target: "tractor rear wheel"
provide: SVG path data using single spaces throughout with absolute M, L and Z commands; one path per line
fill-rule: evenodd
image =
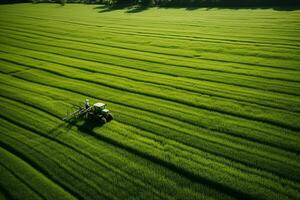
M 104 124 L 107 122 L 107 121 L 105 117 L 101 117 L 100 119 L 103 125 Z
M 110 122 L 113 118 L 112 114 L 109 113 L 106 118 L 107 122 Z

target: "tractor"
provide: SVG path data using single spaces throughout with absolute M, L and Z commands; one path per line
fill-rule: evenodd
M 106 108 L 106 104 L 98 102 L 99 103 L 96 103 L 92 106 L 89 105 L 89 101 L 87 98 L 85 102 L 83 105 L 79 105 L 73 106 L 73 107 L 74 112 L 68 113 L 68 115 L 62 119 L 65 121 L 72 122 L 83 119 L 101 124 L 105 124 L 106 122 L 110 122 L 113 118 L 113 116 L 109 110 L 107 109 Z

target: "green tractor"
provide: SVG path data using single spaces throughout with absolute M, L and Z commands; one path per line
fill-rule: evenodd
M 66 116 L 63 120 L 68 121 L 73 121 L 77 120 L 84 119 L 94 122 L 102 124 L 104 124 L 113 120 L 113 116 L 109 110 L 107 109 L 106 108 L 106 104 L 98 102 L 99 103 L 96 103 L 92 106 L 89 105 L 89 101 L 87 98 L 85 102 L 83 105 L 74 106 L 75 111 L 72 112 Z

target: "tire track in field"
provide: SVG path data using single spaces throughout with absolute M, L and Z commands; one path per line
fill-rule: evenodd
M 260 184 L 260 182 L 256 182 L 248 179 L 244 179 L 244 181 L 248 182 L 247 181 L 258 184 L 258 185 L 263 186 L 267 189 L 270 189 L 272 191 L 277 190 L 271 187 L 269 187 L 266 185 Z M 194 162 L 192 163 L 201 164 L 202 166 L 203 163 L 195 161 L 196 160 L 188 160 L 190 161 Z M 231 174 L 231 177 L 236 177 L 234 178 L 242 179 L 242 178 L 237 176 L 233 174 Z M 177 154 L 176 156 L 177 160 L 179 158 L 185 159 L 185 157 L 182 157 Z M 291 194 L 287 193 L 284 195 L 291 196 L 289 195 Z M 276 191 L 276 192 L 277 193 L 279 190 Z M 293 198 L 292 195 L 291 197 Z M 114 129 L 113 131 L 115 131 Z

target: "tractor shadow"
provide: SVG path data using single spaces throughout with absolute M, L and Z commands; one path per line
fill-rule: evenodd
M 88 133 L 93 133 L 94 128 L 98 128 L 103 126 L 105 123 L 102 122 L 85 119 L 80 119 L 82 120 L 75 120 L 63 122 L 58 125 L 50 130 L 48 133 L 48 134 L 53 136 L 55 137 L 60 135 L 61 134 L 69 133 L 70 131 L 73 127 L 77 127 L 78 131 Z
M 55 127 L 51 129 L 48 133 L 50 135 L 55 136 L 59 136 L 60 134 L 67 133 L 70 131 L 73 125 L 67 122 L 62 122 L 64 123 L 61 123 Z
M 249 9 L 253 10 L 260 9 L 271 9 L 277 11 L 295 11 L 300 10 L 300 6 L 297 4 L 294 5 L 288 6 L 284 5 L 280 6 L 281 5 L 273 6 L 249 6 L 245 5 L 241 6 L 236 5 L 236 6 L 233 5 L 229 6 L 231 5 L 226 6 L 226 5 L 213 6 L 205 5 L 207 6 L 201 5 L 203 6 L 191 5 L 185 5 L 175 6 L 177 5 L 154 6 L 155 8 L 164 9 L 185 9 L 190 11 L 197 10 L 206 10 L 206 11 L 218 9 L 217 10 L 227 9 L 234 10 Z M 151 6 L 147 6 L 132 4 L 128 3 L 130 4 L 126 4 L 110 6 L 102 5 L 94 7 L 94 9 L 99 10 L 98 13 L 104 13 L 114 11 L 124 11 L 124 13 L 130 13 L 132 14 L 142 12 L 147 10 L 152 7 Z
M 105 6 L 105 5 L 94 7 L 94 9 L 99 9 L 98 13 L 102 13 L 109 12 L 113 11 L 122 10 L 126 13 L 138 13 L 146 10 L 152 7 L 147 6 L 131 4 L 130 3 L 128 4 L 119 5 L 111 6 Z
M 97 121 L 91 120 L 89 120 L 85 119 L 87 120 L 82 120 L 78 122 L 75 124 L 80 132 L 91 133 L 93 133 L 94 128 L 98 127 L 96 128 L 102 127 L 105 123 Z

